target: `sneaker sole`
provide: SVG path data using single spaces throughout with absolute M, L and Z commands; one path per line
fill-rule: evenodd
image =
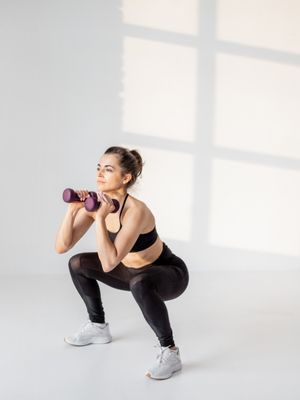
M 106 344 L 111 342 L 112 340 L 112 338 L 106 339 L 96 339 L 92 341 L 85 343 L 76 343 L 71 341 L 66 337 L 65 336 L 64 340 L 66 343 L 74 346 L 84 346 L 92 344 Z
M 181 367 L 173 371 L 172 372 L 170 375 L 162 377 L 158 377 L 152 376 L 150 372 L 148 371 L 146 374 L 146 376 L 152 379 L 161 380 L 167 379 L 171 377 L 174 373 L 178 372 L 183 368 Z

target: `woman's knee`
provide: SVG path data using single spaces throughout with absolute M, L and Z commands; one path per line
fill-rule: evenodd
M 81 253 L 77 254 L 76 254 L 71 257 L 68 262 L 68 265 L 71 272 L 78 273 L 80 271 L 81 267 Z
M 130 289 L 132 293 L 135 297 L 139 296 L 143 296 L 148 292 L 154 289 L 153 284 L 153 283 L 148 276 L 140 274 L 141 275 L 136 276 L 130 280 Z
M 76 254 L 70 258 L 68 263 L 69 267 L 71 273 L 77 273 L 86 274 L 88 270 L 89 271 L 95 271 L 101 273 L 103 272 L 99 258 L 97 253 L 95 252 L 82 252 L 84 253 L 80 253 Z

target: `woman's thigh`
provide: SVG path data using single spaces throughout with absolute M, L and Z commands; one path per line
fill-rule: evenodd
M 97 252 L 86 252 L 77 254 L 72 257 L 69 262 L 69 266 L 77 273 L 91 279 L 95 279 L 102 282 L 107 285 L 118 289 L 125 290 L 129 291 L 129 275 L 127 271 L 125 266 L 121 263 L 116 266 L 112 271 L 108 272 L 104 271 Z
M 170 300 L 176 298 L 182 294 L 186 289 L 188 285 L 188 277 L 183 277 L 176 267 L 163 265 L 161 266 L 154 266 L 153 268 L 152 275 L 156 290 L 163 300 Z
M 189 276 L 188 271 L 185 265 L 181 259 L 174 259 L 168 260 L 168 264 L 151 265 L 146 267 L 145 271 L 140 271 L 131 279 L 136 280 L 143 280 L 148 282 L 155 290 L 164 301 L 173 299 L 177 297 L 183 293 L 188 286 Z M 133 282 L 131 280 L 131 285 Z

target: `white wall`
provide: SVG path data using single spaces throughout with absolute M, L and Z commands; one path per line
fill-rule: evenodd
M 1 195 L 1 273 L 67 273 L 67 261 L 75 252 L 96 250 L 94 228 L 68 253 L 59 255 L 54 252 L 54 239 L 66 209 L 60 195 L 65 187 L 94 187 L 95 166 L 100 155 L 110 145 L 122 145 L 140 150 L 146 162 L 142 178 L 132 193 L 148 203 L 156 216 L 158 230 L 163 240 L 180 256 L 185 259 L 190 269 L 280 269 L 299 268 L 300 246 L 300 171 L 300 121 L 298 109 L 300 102 L 300 30 L 299 25 L 300 3 L 294 0 L 243 0 L 183 0 L 139 0 L 107 1 L 85 0 L 6 1 L 0 0 L 0 63 Z

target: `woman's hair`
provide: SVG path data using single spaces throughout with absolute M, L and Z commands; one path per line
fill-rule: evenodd
M 119 156 L 119 163 L 123 174 L 129 173 L 132 175 L 132 179 L 127 183 L 127 188 L 133 186 L 136 181 L 138 176 L 142 173 L 142 170 L 144 163 L 140 154 L 137 150 L 130 150 L 126 148 L 117 146 L 114 146 L 107 149 L 104 154 L 115 154 Z

